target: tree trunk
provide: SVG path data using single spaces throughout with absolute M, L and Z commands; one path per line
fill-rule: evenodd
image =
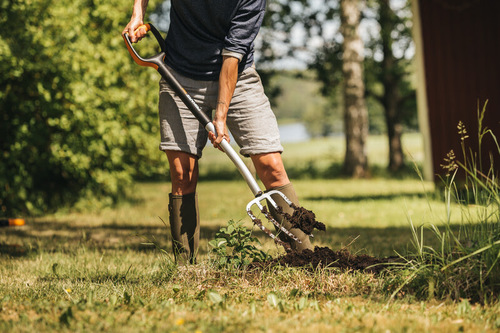
M 358 178 L 367 176 L 368 168 L 366 149 L 365 145 L 368 132 L 368 114 L 365 102 L 364 93 L 365 89 L 363 79 L 363 75 L 364 45 L 359 34 L 360 12 L 360 0 L 340 0 L 341 18 L 341 31 L 344 39 L 343 46 L 343 63 L 342 68 L 344 79 L 344 122 L 346 141 L 346 151 L 344 165 L 344 171 L 353 177 Z
M 398 115 L 398 104 L 399 98 L 393 97 L 391 96 L 391 92 L 397 92 L 399 88 L 395 87 L 391 90 L 384 88 L 390 92 L 388 93 L 384 93 L 384 105 L 389 145 L 389 162 L 388 169 L 394 172 L 400 170 L 404 165 L 404 157 L 401 140 L 403 128 Z
M 391 35 L 395 20 L 394 18 L 395 14 L 390 6 L 389 0 L 380 0 L 379 21 L 381 29 L 381 35 L 383 59 L 382 64 L 382 79 L 384 90 L 382 98 L 382 103 L 384 108 L 389 144 L 389 163 L 388 168 L 392 171 L 399 171 L 404 165 L 404 157 L 401 140 L 403 127 L 401 123 L 400 113 L 398 109 L 402 98 L 400 93 L 399 84 L 402 79 L 402 73 L 398 73 L 396 59 L 393 52 L 393 38 Z

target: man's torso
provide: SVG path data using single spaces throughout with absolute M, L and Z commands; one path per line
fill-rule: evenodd
M 222 61 L 221 51 L 228 46 L 228 35 L 235 36 L 241 31 L 242 39 L 241 43 L 245 46 L 236 51 L 244 55 L 238 70 L 242 71 L 253 63 L 253 34 L 249 34 L 246 29 L 259 30 L 265 4 L 265 0 L 172 0 L 170 16 L 171 21 L 169 31 L 166 39 L 167 47 L 166 63 L 177 71 L 191 78 L 201 80 L 217 80 L 219 74 Z M 245 20 L 246 14 L 248 18 L 248 24 Z M 259 27 L 254 26 L 256 21 Z M 258 15 L 259 19 L 255 19 Z

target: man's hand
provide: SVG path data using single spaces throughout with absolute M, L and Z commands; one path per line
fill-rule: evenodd
M 131 43 L 135 43 L 141 40 L 147 33 L 146 29 L 141 29 L 137 30 L 137 28 L 144 24 L 142 19 L 137 18 L 135 19 L 131 19 L 131 20 L 127 25 L 124 30 L 123 29 L 122 35 L 128 33 Z
M 218 105 L 212 122 L 214 126 L 217 133 L 217 137 L 213 132 L 209 132 L 209 138 L 215 148 L 217 148 L 222 151 L 220 144 L 224 138 L 229 144 L 230 138 L 227 128 L 226 123 L 227 107 L 223 105 L 221 106 Z M 219 104 L 223 104 L 223 102 L 219 102 Z

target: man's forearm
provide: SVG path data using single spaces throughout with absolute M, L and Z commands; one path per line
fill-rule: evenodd
M 148 2 L 150 0 L 135 0 L 134 2 L 132 18 L 140 18 L 142 21 L 144 18 L 144 16 L 147 8 Z
M 219 79 L 219 83 L 218 102 L 216 110 L 216 117 L 220 118 L 225 120 L 228 109 L 236 86 L 238 75 L 238 67 L 239 59 L 232 57 L 228 56 L 224 58 Z
M 219 145 L 223 139 L 229 142 L 229 135 L 226 129 L 226 124 L 227 114 L 232 97 L 234 93 L 238 77 L 238 65 L 239 61 L 237 58 L 230 56 L 223 56 L 223 61 L 219 79 L 219 87 L 217 103 L 213 123 L 218 136 L 215 136 L 215 133 L 210 133 L 209 137 L 215 147 L 221 149 Z

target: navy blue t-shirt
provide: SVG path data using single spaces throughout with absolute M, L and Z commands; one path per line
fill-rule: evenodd
M 170 19 L 170 25 L 166 40 L 167 49 L 165 60 L 166 64 L 181 74 L 196 80 L 218 80 L 222 62 L 222 49 L 243 55 L 238 68 L 240 72 L 254 63 L 254 40 L 262 24 L 265 10 L 265 0 L 171 0 Z

